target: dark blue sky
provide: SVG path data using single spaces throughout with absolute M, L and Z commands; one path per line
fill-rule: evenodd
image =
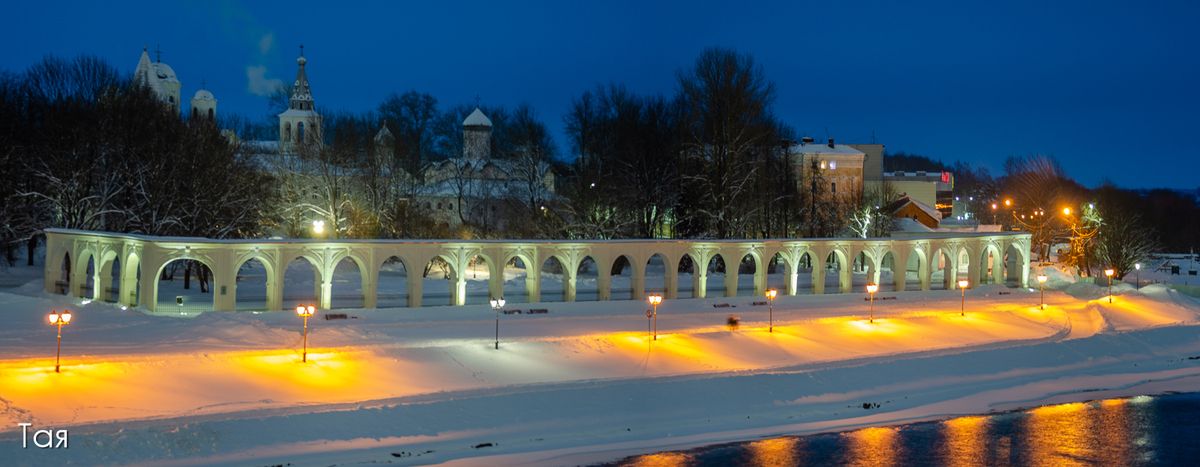
M 186 101 L 204 80 L 219 100 L 220 112 L 265 116 L 266 100 L 254 92 L 276 79 L 292 80 L 298 44 L 305 44 L 315 99 L 321 107 L 354 111 L 371 110 L 388 94 L 413 89 L 431 93 L 445 106 L 480 101 L 494 105 L 531 104 L 556 133 L 561 152 L 569 151 L 561 122 L 572 98 L 598 83 L 621 82 L 638 92 L 672 94 L 676 74 L 708 46 L 728 47 L 753 54 L 777 87 L 776 113 L 800 133 L 847 142 L 882 142 L 890 149 L 985 164 L 998 174 L 1006 155 L 1040 153 L 1058 156 L 1070 174 L 1089 186 L 1108 178 L 1123 186 L 1197 188 L 1200 163 L 1196 134 L 1200 124 L 1200 2 L 887 2 L 654 2 L 644 1 L 468 2 L 145 2 L 52 2 L 9 4 L 0 31 L 0 67 L 19 71 L 47 54 L 70 55 L 96 54 L 131 73 L 143 45 L 158 46 L 183 83 Z

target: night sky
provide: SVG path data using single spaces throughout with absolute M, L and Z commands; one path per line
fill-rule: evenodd
M 776 113 L 799 133 L 846 142 L 881 142 L 891 151 L 918 153 L 949 162 L 958 159 L 983 164 L 999 174 L 1005 156 L 1041 153 L 1058 157 L 1072 176 L 1091 186 L 1108 179 L 1127 187 L 1197 188 L 1200 162 L 1196 133 L 1200 123 L 1200 2 L 929 2 L 914 6 L 906 2 L 635 2 L 561 1 L 552 2 L 307 2 L 118 2 L 23 2 L 8 4 L 0 32 L 0 69 L 21 70 L 46 55 L 97 55 L 131 73 L 143 46 L 161 47 L 163 60 L 178 72 L 186 102 L 204 81 L 219 100 L 219 112 L 263 117 L 268 107 L 262 93 L 275 80 L 293 80 L 299 44 L 304 43 L 315 100 L 322 108 L 353 111 L 372 110 L 387 94 L 415 89 L 436 96 L 443 107 L 479 100 L 490 105 L 531 104 L 556 134 L 561 158 L 570 153 L 561 120 L 572 99 L 598 83 L 621 82 L 637 92 L 673 94 L 677 70 L 689 66 L 703 48 L 720 45 L 753 54 L 777 87 Z

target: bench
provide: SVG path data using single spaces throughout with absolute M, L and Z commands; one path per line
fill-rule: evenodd
M 874 299 L 877 300 L 895 300 L 898 298 L 895 296 L 879 296 Z M 862 299 L 865 301 L 870 301 L 870 297 L 866 297 Z
M 531 314 L 546 314 L 550 311 L 547 309 L 530 309 L 528 313 Z
M 513 309 L 509 310 L 502 310 L 503 313 L 507 315 L 516 314 L 521 314 L 523 310 L 517 309 Z
M 68 286 L 69 286 L 69 282 L 60 280 L 55 282 L 55 288 L 58 294 L 66 294 Z
M 750 304 L 753 306 L 767 306 L 769 302 L 765 301 L 755 301 Z
M 327 313 L 323 316 L 325 320 L 331 320 L 348 319 L 348 315 L 345 313 Z
M 732 306 L 728 303 L 718 303 L 713 305 L 714 308 L 731 308 Z

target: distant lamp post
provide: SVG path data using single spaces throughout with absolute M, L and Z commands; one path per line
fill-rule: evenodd
M 1044 311 L 1044 286 L 1048 279 L 1048 277 L 1044 274 L 1040 274 L 1036 276 L 1039 287 L 1041 296 L 1040 303 L 1041 301 L 1040 308 Z
M 1112 283 L 1113 277 L 1115 273 L 1114 269 L 1110 268 L 1104 270 L 1104 274 L 1108 277 L 1108 299 L 1109 303 L 1113 303 L 1112 292 Z
M 777 297 L 778 291 L 774 289 L 767 290 L 765 295 L 768 301 L 769 311 L 769 333 L 773 331 L 773 300 Z
M 653 294 L 648 297 L 648 301 L 652 306 L 651 319 L 652 317 L 652 336 L 653 340 L 657 340 L 657 306 L 663 302 L 663 296 L 659 294 Z
M 1135 289 L 1136 290 L 1140 290 L 1140 271 L 1142 267 L 1141 263 L 1135 263 L 1136 284 Z
M 965 290 L 969 285 L 969 281 L 965 279 L 961 279 L 956 283 L 960 289 L 961 295 L 960 316 L 965 316 Z
M 495 334 L 494 349 L 498 350 L 499 315 L 500 311 L 504 307 L 506 302 L 504 298 L 500 297 L 501 298 L 494 298 L 490 300 L 490 304 L 495 313 Z
M 993 224 L 997 224 L 997 217 L 996 215 L 998 207 L 997 203 L 991 203 L 991 208 L 993 216 Z
M 873 324 L 873 303 L 875 294 L 878 290 L 878 285 L 874 283 L 869 283 L 866 285 L 866 289 L 870 297 L 869 314 L 869 322 Z
M 70 324 L 72 318 L 72 314 L 69 310 L 57 311 L 52 310 L 52 312 L 48 314 L 48 320 L 50 325 L 57 326 L 57 342 L 56 359 L 55 372 L 60 373 L 61 340 L 62 338 L 62 326 Z
M 1062 210 L 1064 216 L 1071 216 L 1072 211 L 1070 207 L 1064 207 Z
M 325 224 L 324 220 L 314 220 L 312 223 L 312 227 L 313 233 L 317 236 L 323 235 L 325 228 Z
M 308 320 L 315 312 L 315 306 L 311 305 L 300 305 L 295 308 L 297 315 L 303 318 L 303 341 L 302 362 L 307 362 L 307 338 Z

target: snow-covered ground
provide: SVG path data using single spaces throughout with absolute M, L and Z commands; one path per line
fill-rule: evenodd
M 233 463 L 353 464 L 367 462 L 493 464 L 575 464 L 617 459 L 626 455 L 782 434 L 798 434 L 989 412 L 1041 404 L 1173 390 L 1200 390 L 1200 335 L 1195 325 L 1200 303 L 1164 285 L 1117 284 L 1111 305 L 1104 286 L 1078 283 L 1052 269 L 1045 310 L 1038 308 L 1039 292 L 992 285 L 968 290 L 964 317 L 958 291 L 880 293 L 871 324 L 864 294 L 783 297 L 776 301 L 774 332 L 767 332 L 768 310 L 753 297 L 671 300 L 659 307 L 657 341 L 647 335 L 646 303 L 626 301 L 541 304 L 550 313 L 500 315 L 501 349 L 493 350 L 494 315 L 486 306 L 350 311 L 351 320 L 311 320 L 309 364 L 300 363 L 300 321 L 293 313 L 205 313 L 190 319 L 146 315 L 99 303 L 82 304 L 40 292 L 39 273 L 15 269 L 0 274 L 0 341 L 0 402 L 5 426 L 0 433 L 0 453 L 7 463 L 44 465 L 114 463 L 194 464 Z M 69 450 L 20 449 L 19 422 L 71 430 Z M 46 310 L 68 306 L 75 310 L 75 320 L 64 331 L 63 374 L 53 373 L 54 329 L 44 323 Z M 737 330 L 725 325 L 730 314 L 742 318 Z

